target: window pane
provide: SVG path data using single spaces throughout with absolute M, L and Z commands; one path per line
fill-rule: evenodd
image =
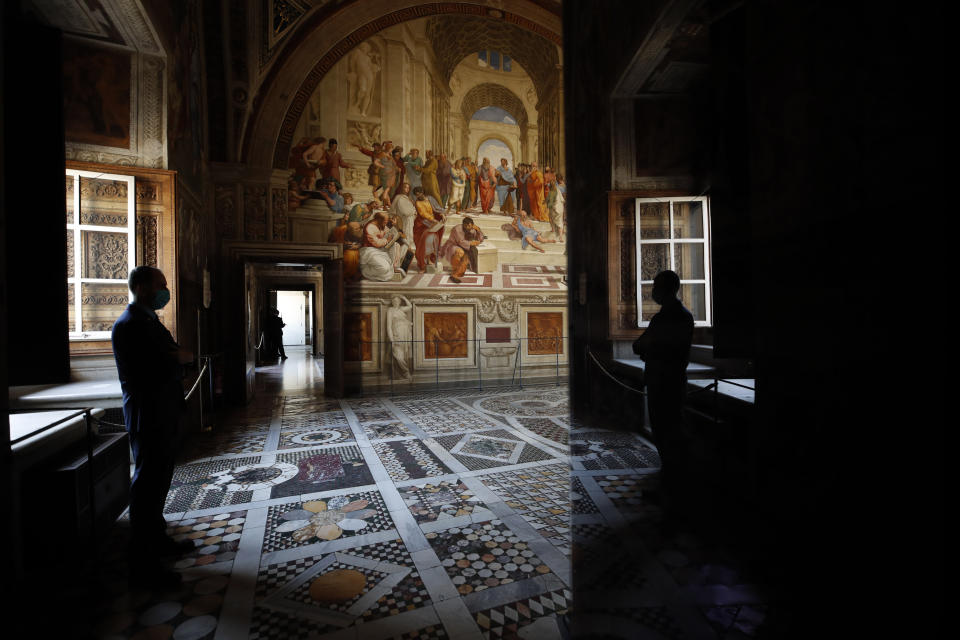
M 669 259 L 669 244 L 665 243 L 661 244 L 641 244 L 641 281 L 653 280 L 659 272 L 670 268 Z
M 680 293 L 680 297 L 685 307 L 693 314 L 695 321 L 706 321 L 706 286 L 703 284 L 681 284 Z
M 495 69 L 499 69 L 500 56 L 498 51 L 490 51 L 489 56 L 490 60 L 489 60 L 491 68 Z
M 68 320 L 68 332 L 74 332 L 76 319 L 75 308 L 75 291 L 74 284 L 68 282 L 67 287 Z
M 669 239 L 669 203 L 639 203 L 638 208 L 640 218 L 641 240 L 654 239 Z
M 478 64 L 481 66 L 486 66 L 487 57 L 487 53 L 484 49 L 484 51 L 479 51 L 478 54 Z
M 74 210 L 74 176 L 67 175 L 65 176 L 66 206 L 65 212 L 66 224 L 71 224 L 75 221 L 73 220 Z
M 705 279 L 705 274 L 704 245 L 701 243 L 678 243 L 674 245 L 674 260 L 675 270 L 678 274 L 681 280 L 690 280 Z
M 73 229 L 68 229 L 66 234 L 67 244 L 67 277 L 75 277 L 75 260 L 74 233 Z
M 81 235 L 82 245 L 82 277 L 87 278 L 110 279 L 121 279 L 125 280 L 128 276 L 128 239 L 126 234 L 120 233 L 89 231 L 82 231 Z
M 652 297 L 652 285 L 641 285 L 641 321 L 648 321 L 660 310 L 660 305 L 655 302 Z
M 674 202 L 674 238 L 704 238 L 703 219 L 703 209 L 702 202 L 698 201 L 691 202 Z
M 506 72 L 512 71 L 512 66 L 511 59 L 508 55 L 503 55 L 502 66 L 502 70 Z
M 82 331 L 110 331 L 114 322 L 124 310 L 128 302 L 128 291 L 126 283 L 85 283 L 81 285 L 82 305 Z
M 80 220 L 81 224 L 120 227 L 126 228 L 127 224 L 127 207 L 128 183 L 124 181 L 119 181 L 81 177 Z

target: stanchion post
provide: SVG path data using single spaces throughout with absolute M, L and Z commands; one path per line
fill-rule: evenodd
M 434 337 L 435 351 L 434 357 L 435 361 L 435 388 L 439 391 L 439 356 L 438 339 Z
M 520 337 L 518 340 L 519 345 L 518 346 L 519 375 L 519 386 L 521 390 L 523 389 L 522 378 L 522 346 L 524 338 Z
M 478 376 L 479 390 L 482 391 L 482 362 L 480 357 L 479 348 L 479 335 L 475 334 L 475 356 L 478 367 Z
M 560 339 L 558 336 L 555 340 L 556 367 L 556 386 L 560 386 L 559 365 L 560 343 Z

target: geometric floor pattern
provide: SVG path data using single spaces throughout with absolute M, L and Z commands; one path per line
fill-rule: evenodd
M 119 592 L 95 611 L 94 638 L 163 637 L 226 640 L 245 638 L 570 638 L 568 615 L 575 611 L 595 618 L 591 638 L 747 638 L 763 622 L 763 606 L 734 597 L 745 577 L 718 569 L 723 560 L 710 555 L 690 536 L 648 540 L 657 509 L 642 499 L 647 479 L 656 472 L 656 450 L 647 440 L 627 433 L 570 427 L 566 386 L 505 390 L 460 390 L 337 400 L 322 396 L 321 364 L 290 348 L 286 363 L 257 369 L 258 392 L 254 402 L 223 420 L 215 433 L 195 436 L 182 454 L 165 510 L 170 536 L 195 542 L 196 550 L 175 564 L 186 580 L 177 593 Z M 642 539 L 649 554 L 619 555 L 623 539 Z M 729 600 L 716 607 L 699 595 L 722 584 Z M 577 589 L 572 566 L 586 560 L 590 570 L 576 569 Z

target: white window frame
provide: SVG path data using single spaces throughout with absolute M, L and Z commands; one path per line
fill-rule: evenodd
M 74 181 L 73 202 L 73 221 L 67 224 L 67 231 L 72 234 L 74 245 L 73 277 L 67 277 L 67 284 L 73 287 L 74 295 L 74 323 L 73 330 L 69 332 L 69 341 L 96 340 L 110 339 L 110 331 L 83 331 L 82 302 L 82 285 L 90 283 L 127 283 L 127 279 L 105 279 L 80 277 L 83 272 L 82 255 L 82 231 L 90 231 L 127 234 L 128 273 L 134 268 L 136 261 L 135 230 L 136 217 L 135 204 L 135 176 L 67 169 L 66 176 L 72 176 Z M 127 197 L 127 228 L 80 224 L 81 178 L 103 179 L 126 182 L 128 186 Z
M 712 291 L 710 265 L 710 222 L 708 197 L 702 196 L 682 196 L 684 197 L 635 198 L 636 271 L 637 327 L 644 328 L 649 326 L 649 321 L 643 320 L 643 312 L 642 285 L 653 285 L 653 280 L 641 280 L 642 268 L 642 254 L 643 247 L 656 244 L 668 244 L 669 269 L 676 271 L 674 246 L 681 244 L 702 244 L 704 259 L 704 279 L 681 279 L 681 286 L 687 284 L 705 284 L 705 320 L 695 320 L 695 326 L 712 326 Z M 674 206 L 675 202 L 700 202 L 703 228 L 703 238 L 674 238 Z M 651 203 L 669 203 L 669 226 L 668 239 L 641 239 L 641 222 L 640 215 L 641 205 Z

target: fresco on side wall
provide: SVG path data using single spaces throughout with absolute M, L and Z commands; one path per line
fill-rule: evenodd
M 342 243 L 348 292 L 373 288 L 486 292 L 565 291 L 565 188 L 561 167 L 550 167 L 538 154 L 538 90 L 519 59 L 493 51 L 474 52 L 463 57 L 446 78 L 439 69 L 446 68 L 434 46 L 428 18 L 391 27 L 358 44 L 327 73 L 311 97 L 295 133 L 289 161 L 291 195 L 288 214 L 291 239 Z M 300 221 L 311 221 L 311 237 L 304 237 Z M 317 233 L 317 220 L 323 221 L 322 233 Z
M 127 149 L 130 144 L 131 81 L 131 56 L 128 52 L 89 47 L 69 39 L 63 41 L 64 122 L 66 138 L 71 141 Z

